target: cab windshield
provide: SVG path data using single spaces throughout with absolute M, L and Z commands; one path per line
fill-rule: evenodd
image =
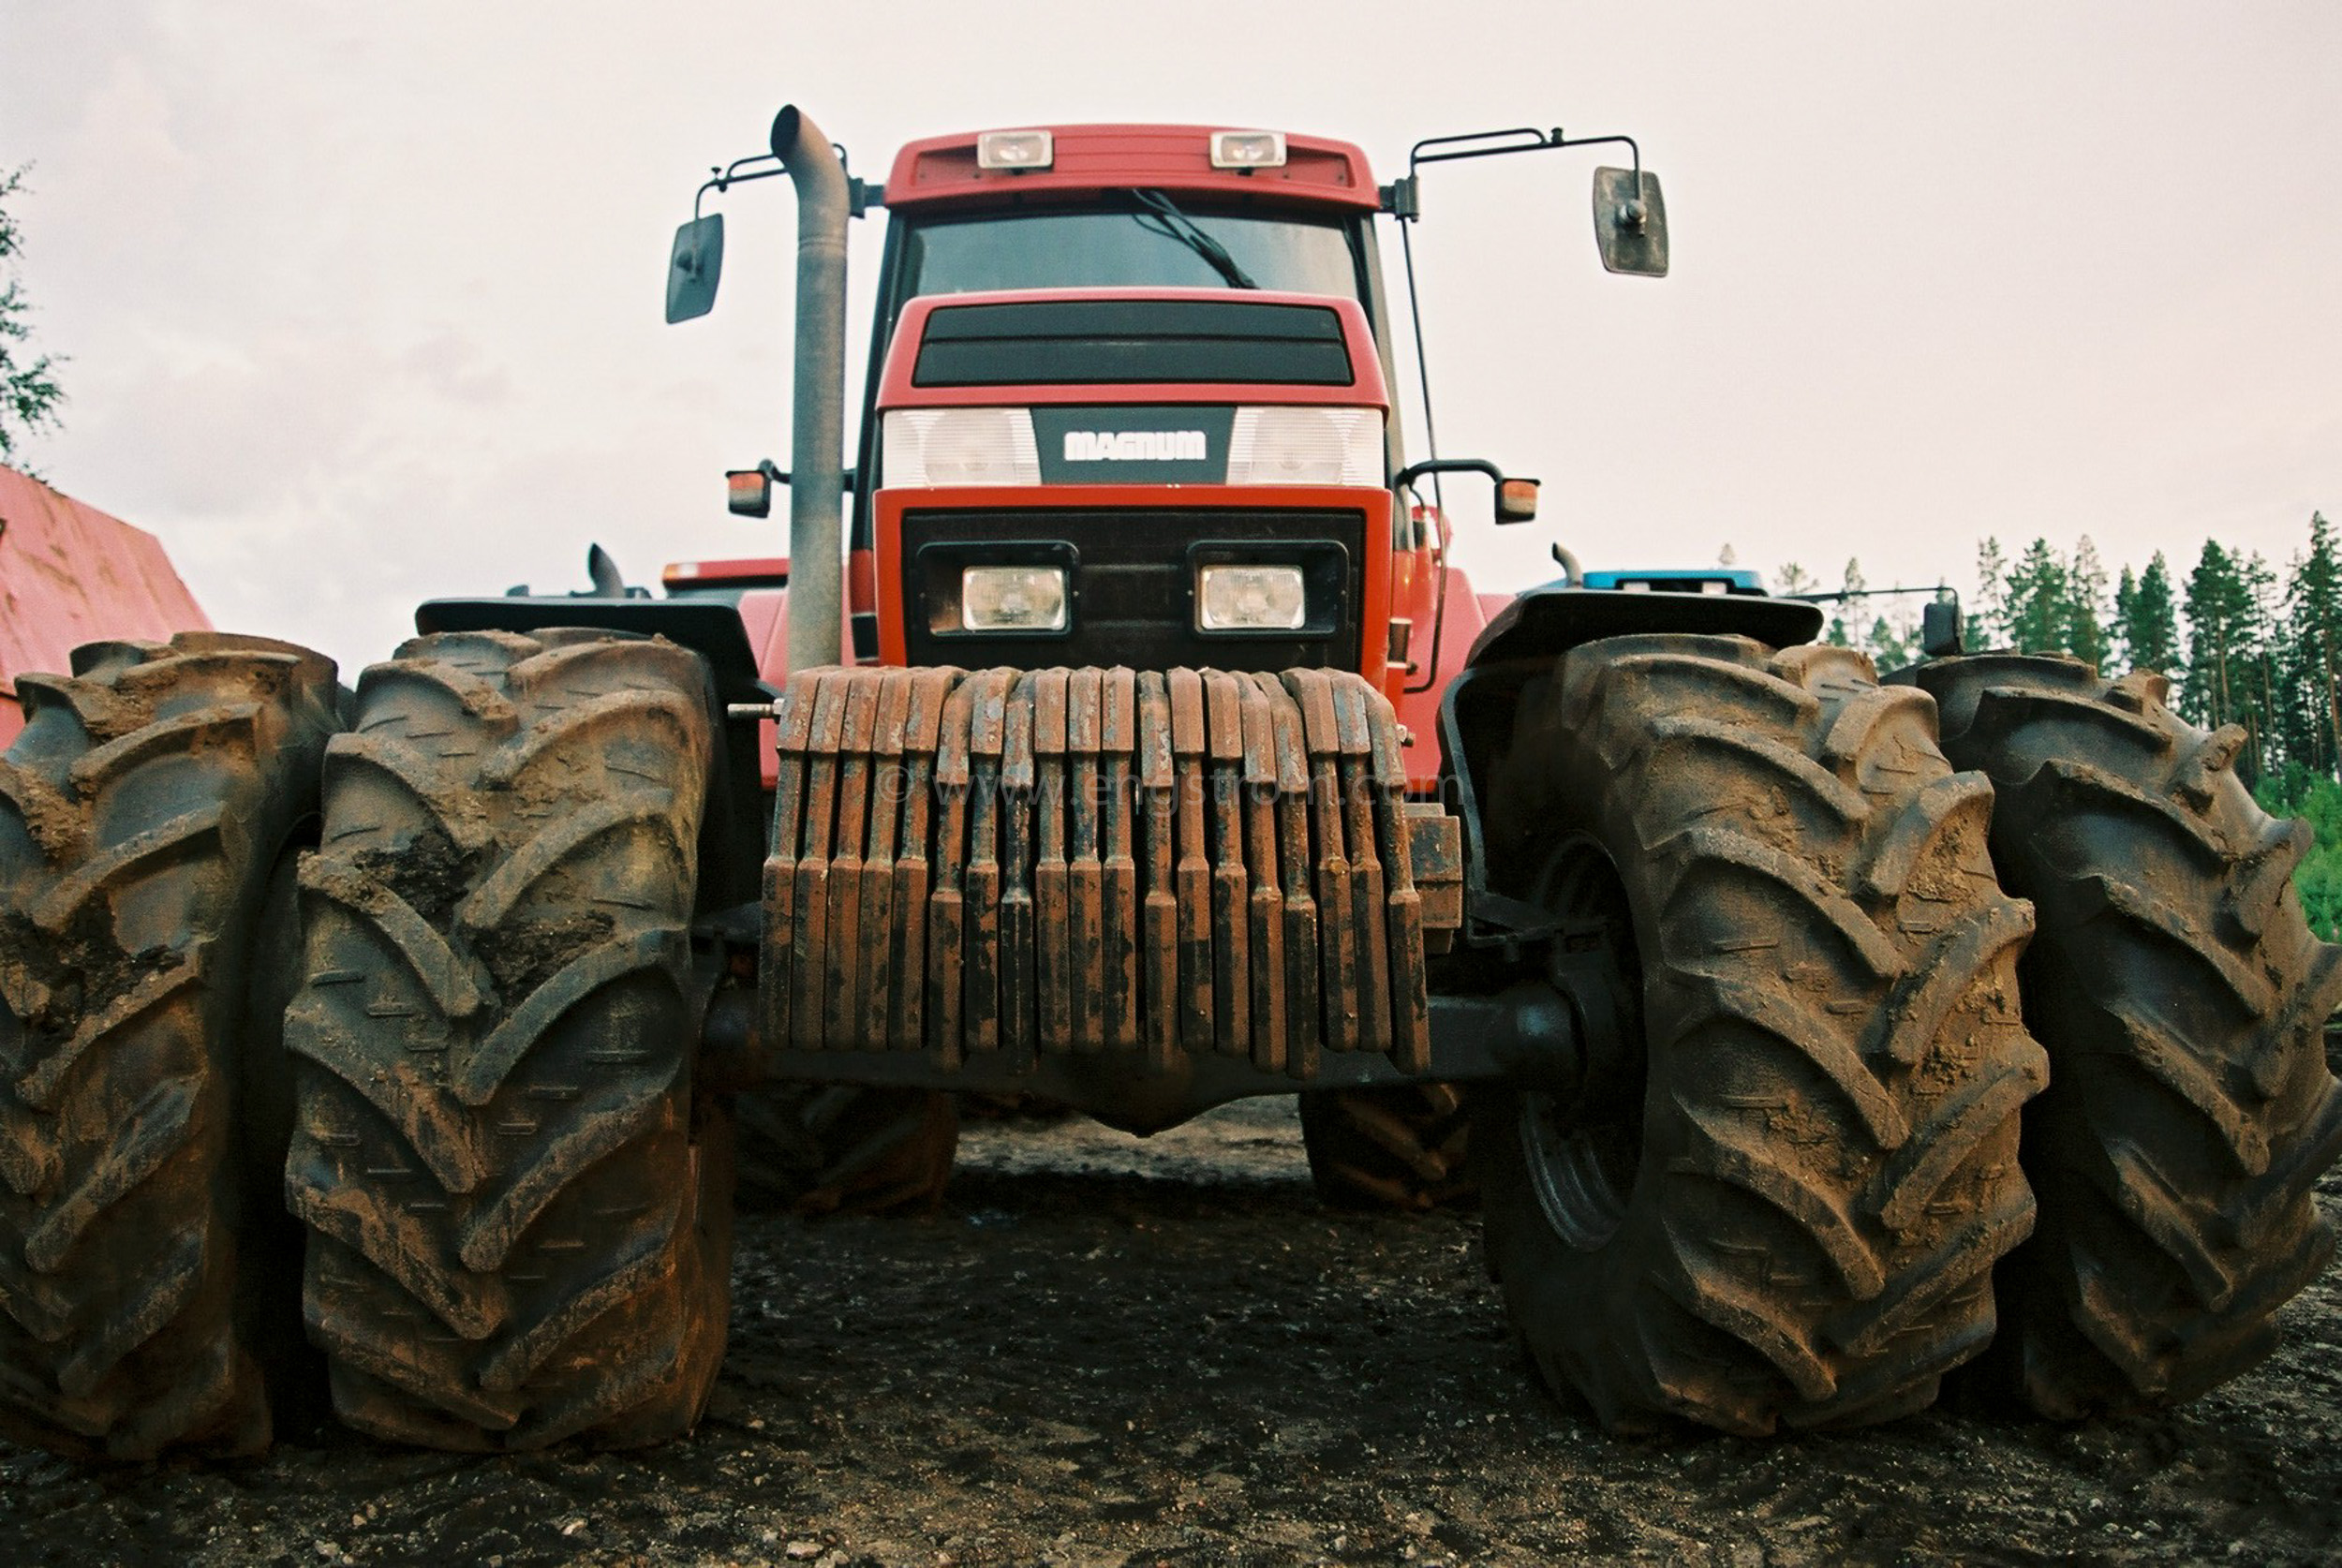
M 991 290 L 1088 287 L 1169 287 L 1216 288 L 1238 287 L 1222 265 L 1134 197 L 1126 208 L 1107 211 L 1040 212 L 924 222 L 907 227 L 902 236 L 893 308 L 916 296 Z M 1355 227 L 1341 220 L 1221 212 L 1181 204 L 1180 215 L 1219 246 L 1242 277 L 1264 290 L 1364 299 Z

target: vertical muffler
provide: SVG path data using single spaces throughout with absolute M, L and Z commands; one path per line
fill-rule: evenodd
M 794 186 L 798 214 L 793 422 L 787 658 L 792 673 L 839 663 L 842 642 L 842 559 L 846 270 L 851 198 L 844 167 L 828 138 L 795 105 L 783 107 L 772 124 L 771 151 L 783 164 Z

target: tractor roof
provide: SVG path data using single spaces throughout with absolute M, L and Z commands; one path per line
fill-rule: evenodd
M 897 155 L 885 185 L 885 204 L 894 210 L 993 205 L 1030 197 L 1076 198 L 1112 189 L 1154 188 L 1193 195 L 1261 197 L 1339 209 L 1376 211 L 1380 195 L 1361 149 L 1344 141 L 1297 135 L 1284 137 L 1285 161 L 1282 166 L 1239 169 L 1213 167 L 1210 145 L 1217 127 L 1139 125 L 1031 126 L 1049 132 L 1053 155 L 1047 168 L 983 169 L 978 162 L 978 131 L 912 141 Z

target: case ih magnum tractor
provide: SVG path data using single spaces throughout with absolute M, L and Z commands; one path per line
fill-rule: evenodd
M 304 1371 L 279 1358 L 302 1324 L 344 1421 L 378 1437 L 465 1450 L 652 1442 L 688 1430 L 705 1405 L 725 1348 L 731 1100 L 760 1084 L 1043 1095 L 1143 1132 L 1245 1094 L 1471 1087 L 1490 1265 L 1534 1361 L 1618 1430 L 1687 1418 L 1737 1433 L 1880 1421 L 1926 1405 L 1953 1370 L 2055 1417 L 2180 1400 L 2253 1365 L 2333 1242 L 2310 1192 L 2342 1139 L 2320 1026 L 2342 997 L 2335 950 L 2312 940 L 2289 882 L 2307 829 L 2262 816 L 2233 771 L 2241 735 L 2181 723 L 2159 679 L 2047 658 L 1941 657 L 1882 682 L 1863 656 L 1816 644 L 1814 607 L 1747 595 L 1540 588 L 1484 618 L 1417 484 L 1472 464 L 1408 461 L 1374 224 L 1415 217 L 1419 165 L 1573 144 L 1534 130 L 1418 144 L 1406 177 L 1379 188 L 1356 148 L 1295 135 L 1131 126 L 1002 131 L 915 142 L 874 190 L 792 109 L 762 157 L 721 170 L 709 189 L 785 170 L 801 214 L 787 582 L 732 594 L 483 599 L 426 603 L 416 637 L 343 693 L 327 660 L 278 643 L 216 635 L 82 647 L 69 674 L 23 678 L 26 728 L 0 765 L 0 1411 L 13 1437 L 78 1454 L 255 1449 Z M 891 214 L 857 456 L 843 467 L 843 268 L 851 214 Z M 1612 270 L 1664 271 L 1664 212 L 1639 164 L 1595 175 L 1595 227 Z M 670 317 L 707 308 L 721 230 L 697 216 L 677 241 Z M 734 480 L 749 510 L 782 475 L 767 465 Z

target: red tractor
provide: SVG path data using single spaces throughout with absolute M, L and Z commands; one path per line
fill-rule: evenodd
M 731 1103 L 760 1085 L 1040 1095 L 1143 1132 L 1245 1094 L 1470 1087 L 1490 1265 L 1535 1363 L 1618 1430 L 1684 1418 L 1740 1433 L 1883 1420 L 1927 1405 L 1952 1372 L 2061 1416 L 2183 1399 L 2253 1365 L 2333 1244 L 2310 1190 L 2342 1146 L 2342 1098 L 2320 1045 L 2342 968 L 2307 932 L 2289 881 L 2307 830 L 2263 817 L 2232 771 L 2238 735 L 2194 732 L 2165 708 L 2163 682 L 2059 659 L 1939 657 L 1882 681 L 1863 656 L 1817 645 L 1815 607 L 1747 594 L 1540 588 L 1490 615 L 1448 561 L 1440 476 L 1491 477 L 1500 521 L 1528 516 L 1534 490 L 1481 461 L 1409 460 L 1374 224 L 1415 218 L 1421 165 L 1580 144 L 1539 130 L 1425 141 L 1386 187 L 1349 145 L 1271 132 L 1132 126 L 1005 130 L 914 142 L 873 189 L 795 110 L 702 192 L 786 172 L 800 210 L 794 456 L 733 476 L 738 510 L 791 489 L 790 556 L 731 591 L 477 599 L 424 604 L 415 638 L 342 693 L 326 660 L 282 644 L 214 635 L 82 648 L 70 676 L 25 677 L 26 731 L 0 764 L 0 1414 L 20 1440 L 120 1457 L 263 1443 L 298 1318 L 344 1420 L 380 1438 L 472 1450 L 659 1441 L 694 1424 L 722 1361 L 728 1307 Z M 845 466 L 843 264 L 853 214 L 891 213 L 858 450 Z M 1596 233 L 1613 271 L 1665 271 L 1666 216 L 1639 157 L 1594 177 Z M 669 317 L 709 307 L 720 223 L 697 215 L 677 238 Z

